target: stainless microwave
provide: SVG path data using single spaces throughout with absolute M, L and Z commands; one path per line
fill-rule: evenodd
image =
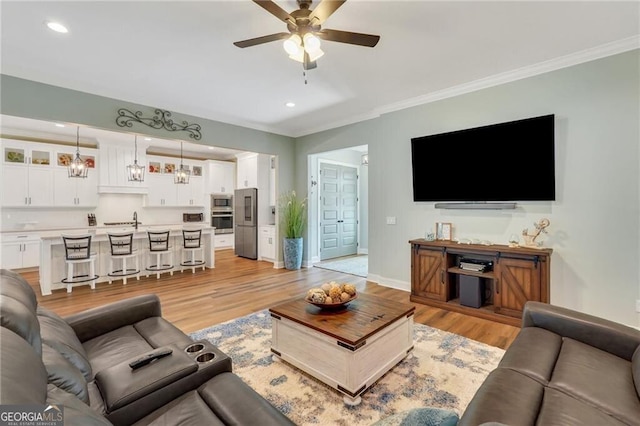
M 231 211 L 233 208 L 233 194 L 211 194 L 211 208 L 212 212 L 215 211 Z
M 204 217 L 203 213 L 183 213 L 183 222 L 202 222 L 204 221 Z

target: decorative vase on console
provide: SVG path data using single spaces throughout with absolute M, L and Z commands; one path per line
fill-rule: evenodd
M 283 245 L 284 263 L 286 269 L 292 270 L 301 268 L 303 252 L 303 233 L 306 223 L 306 198 L 302 199 L 298 198 L 295 191 L 290 191 L 281 195 L 279 202 L 279 210 L 281 226 L 284 232 Z

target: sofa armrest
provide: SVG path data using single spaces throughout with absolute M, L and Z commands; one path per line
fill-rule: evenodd
M 192 374 L 198 370 L 197 362 L 175 345 L 156 349 L 145 355 L 156 353 L 160 350 L 171 349 L 172 353 L 138 369 L 131 368 L 129 362 L 141 357 L 136 357 L 97 373 L 96 378 L 97 385 L 103 397 L 107 414 L 119 409 L 149 394 L 154 393 L 188 375 Z
M 581 342 L 613 354 L 627 360 L 631 361 L 634 352 L 640 344 L 640 331 L 630 327 L 601 318 L 572 310 L 539 302 L 528 301 L 524 306 L 522 321 L 522 327 L 539 327 L 555 333 L 563 337 L 567 337 Z
M 162 317 L 160 300 L 156 294 L 149 294 L 130 298 L 87 310 L 64 318 L 64 319 L 73 329 L 81 342 L 84 342 L 93 338 L 125 326 L 130 325 L 151 317 Z

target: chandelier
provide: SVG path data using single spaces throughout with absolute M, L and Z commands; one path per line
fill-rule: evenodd
M 190 169 L 184 167 L 183 162 L 183 143 L 181 142 L 181 157 L 180 167 L 175 171 L 174 180 L 174 184 L 188 184 L 190 176 Z
M 79 148 L 79 125 L 77 129 L 76 152 L 74 160 L 69 164 L 68 169 L 68 178 L 86 178 L 88 174 L 88 168 L 85 164 L 84 160 L 80 157 Z
M 138 165 L 137 160 L 137 135 L 135 135 L 134 144 L 135 148 L 134 159 L 134 163 L 127 166 L 127 173 L 128 181 L 140 182 L 144 182 L 144 174 L 145 170 L 144 166 Z

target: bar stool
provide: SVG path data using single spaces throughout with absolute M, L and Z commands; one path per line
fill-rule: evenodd
M 73 284 L 82 283 L 89 283 L 91 289 L 95 289 L 95 284 L 98 277 L 95 273 L 95 262 L 97 255 L 91 252 L 91 240 L 92 236 L 88 234 L 81 235 L 62 235 L 65 251 L 65 261 L 67 272 L 67 276 L 60 281 L 66 284 L 67 289 L 67 293 L 71 293 Z M 88 264 L 89 272 L 82 274 L 74 269 L 81 264 Z
M 123 280 L 123 285 L 127 285 L 127 277 L 130 276 L 135 275 L 138 281 L 140 278 L 139 257 L 136 249 L 133 248 L 133 232 L 128 233 L 108 233 L 111 253 L 110 260 L 108 278 L 111 285 L 113 277 L 121 277 Z M 135 268 L 127 268 L 127 261 L 132 258 L 135 262 Z M 121 262 L 121 269 L 114 269 L 114 262 L 119 262 Z
M 202 230 L 191 228 L 192 229 L 183 228 L 182 232 L 183 236 L 183 243 L 181 255 L 181 272 L 183 272 L 186 267 L 192 269 L 192 273 L 195 273 L 196 267 L 202 266 L 202 270 L 205 270 L 204 252 L 204 248 L 201 243 L 202 235 Z M 200 259 L 196 259 L 196 253 L 200 252 Z M 188 254 L 188 259 L 185 260 L 185 254 Z
M 146 271 L 151 271 L 156 273 L 158 279 L 160 278 L 160 274 L 166 271 L 170 271 L 170 274 L 173 275 L 173 253 L 169 244 L 169 230 L 164 230 L 160 231 L 148 231 L 149 249 L 148 255 L 155 256 L 155 264 L 152 264 L 146 267 Z M 169 263 L 163 263 L 165 254 L 169 257 Z

